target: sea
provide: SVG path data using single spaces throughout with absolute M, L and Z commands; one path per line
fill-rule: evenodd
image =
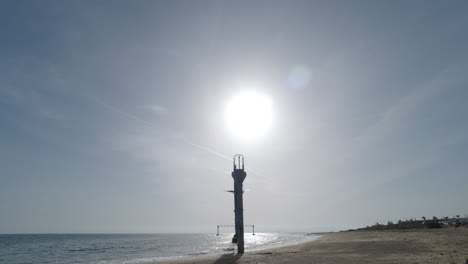
M 0 264 L 43 264 L 58 263 L 65 264 L 69 263 L 84 264 L 129 264 L 158 262 L 170 260 L 179 260 L 227 254 L 235 254 L 237 245 L 231 243 L 232 234 L 105 234 L 14 234 L 10 235 L 0 235 Z M 256 233 L 255 235 L 245 233 L 245 252 L 267 249 L 301 243 L 317 239 L 320 236 L 303 233 Z

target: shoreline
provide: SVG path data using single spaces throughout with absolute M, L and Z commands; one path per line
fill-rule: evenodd
M 276 254 L 281 253 L 290 249 L 295 253 L 294 249 L 310 243 L 315 243 L 326 236 L 328 234 L 332 234 L 327 232 L 328 233 L 307 233 L 307 235 L 319 236 L 314 239 L 309 241 L 305 241 L 293 244 L 277 246 L 275 247 L 263 249 L 258 249 L 246 252 L 240 255 L 234 252 L 231 252 L 223 254 L 195 256 L 190 257 L 184 257 L 181 259 L 172 260 L 168 260 L 153 262 L 145 263 L 148 264 L 186 264 L 190 263 L 197 264 L 218 264 L 245 263 L 252 263 L 248 262 L 241 261 L 241 258 L 250 258 L 254 256 L 264 256 Z M 260 262 L 263 263 L 271 263 L 269 262 Z
M 149 262 L 145 262 L 145 264 L 160 264 L 199 263 L 213 263 L 210 261 L 215 261 L 221 257 L 225 258 L 230 256 L 234 257 L 237 255 L 236 250 L 238 249 L 234 249 L 234 250 L 223 253 L 219 252 L 215 253 L 208 253 L 192 254 L 180 256 L 168 257 L 163 257 L 164 260 L 161 260 Z M 317 233 L 303 233 L 304 239 L 299 241 L 287 242 L 284 244 L 278 244 L 267 246 L 262 246 L 258 248 L 250 249 L 246 249 L 246 252 L 243 254 L 256 254 L 260 252 L 274 250 L 282 248 L 298 246 L 306 243 L 310 243 L 318 240 L 325 234 L 330 232 L 321 232 Z
M 315 240 L 293 245 L 249 252 L 240 255 L 232 253 L 215 256 L 210 256 L 180 260 L 157 262 L 151 264 L 182 264 L 191 263 L 200 264 L 265 263 L 317 263 L 328 264 L 345 263 L 349 264 L 372 263 L 399 263 L 403 264 L 426 263 L 438 264 L 443 263 L 466 263 L 468 257 L 468 228 L 443 228 L 437 229 L 397 230 L 375 231 L 350 231 L 330 233 L 320 233 L 321 237 Z

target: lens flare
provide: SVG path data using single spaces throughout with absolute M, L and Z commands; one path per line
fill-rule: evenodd
M 287 82 L 288 88 L 295 89 L 302 89 L 308 86 L 311 80 L 311 72 L 309 68 L 305 65 L 298 65 L 292 69 L 288 77 L 288 81 Z

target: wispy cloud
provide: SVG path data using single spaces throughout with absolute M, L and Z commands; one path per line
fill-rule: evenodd
M 152 111 L 158 115 L 159 116 L 163 116 L 167 114 L 168 113 L 168 109 L 165 107 L 161 105 L 157 104 L 152 104 L 154 105 L 148 105 L 143 107 Z
M 460 65 L 455 64 L 439 72 L 440 73 L 426 82 L 419 85 L 411 89 L 410 92 L 388 108 L 384 113 L 381 118 L 367 128 L 360 136 L 360 138 L 377 138 L 389 133 L 391 131 L 401 128 L 401 121 L 416 118 L 415 113 L 422 109 L 431 109 L 431 100 L 433 100 L 442 93 L 449 93 L 450 88 L 456 85 L 467 78 L 463 72 L 460 72 Z
M 151 127 L 160 129 L 161 125 L 148 121 L 133 114 L 127 112 L 107 103 L 100 99 L 94 96 L 90 97 L 97 103 L 114 112 L 128 119 L 139 122 L 146 125 Z M 168 125 L 164 123 L 164 126 L 172 131 L 172 136 L 173 136 L 180 141 L 184 143 L 202 151 L 226 160 L 232 160 L 232 158 L 213 149 L 209 147 L 198 144 L 188 139 L 180 133 L 178 133 Z M 149 108 L 160 113 L 167 113 L 166 108 L 158 105 L 152 105 L 146 107 Z
M 64 114 L 60 110 L 53 106 L 51 104 L 47 97 L 40 93 L 34 90 L 25 90 L 16 88 L 9 86 L 0 91 L 0 94 L 3 99 L 4 103 L 6 103 L 28 112 L 40 118 L 48 119 L 53 120 L 60 120 L 64 119 Z

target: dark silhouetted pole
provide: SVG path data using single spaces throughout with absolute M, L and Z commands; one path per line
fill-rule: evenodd
M 244 253 L 244 235 L 243 212 L 243 182 L 246 177 L 246 173 L 244 170 L 244 157 L 238 154 L 234 156 L 233 161 L 233 169 L 232 176 L 234 180 L 234 199 L 235 211 L 234 209 L 235 215 L 235 228 L 237 240 L 238 253 Z

